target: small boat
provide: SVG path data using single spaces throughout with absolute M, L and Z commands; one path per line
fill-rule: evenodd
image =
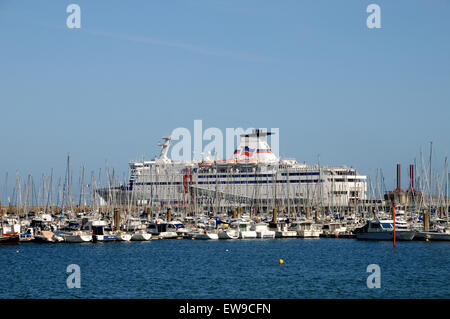
M 130 241 L 132 237 L 132 235 L 128 233 L 119 231 L 119 232 L 114 233 L 116 234 L 116 240 L 119 241 Z
M 218 235 L 219 239 L 238 239 L 239 237 L 239 230 L 237 224 L 231 224 L 230 226 L 223 229 L 218 232 Z
M 0 236 L 0 244 L 16 244 L 20 242 L 20 237 L 18 233 L 7 233 Z
M 315 225 L 313 221 L 306 220 L 308 221 L 292 222 L 289 228 L 290 230 L 294 230 L 297 232 L 297 236 L 301 238 L 319 238 L 321 231 L 315 227 Z
M 93 239 L 91 234 L 87 232 L 79 231 L 75 231 L 73 232 L 69 232 L 61 234 L 61 235 L 64 239 L 65 242 L 72 243 L 78 243 L 91 242 Z
M 91 231 L 92 235 L 93 242 L 99 242 L 116 241 L 117 237 L 115 233 L 107 231 L 104 229 L 107 225 L 105 221 L 102 220 L 98 221 L 93 220 L 95 221 L 90 221 L 88 222 L 89 230 Z
M 135 232 L 131 237 L 131 241 L 148 241 L 151 239 L 152 235 L 143 230 L 142 230 Z
M 287 223 L 285 222 L 270 222 L 269 225 L 269 229 L 275 231 L 275 238 L 293 238 L 297 237 L 297 231 L 293 230 L 290 230 Z
M 117 239 L 117 238 L 116 234 L 115 234 L 108 232 L 105 231 L 103 234 L 94 234 L 93 237 L 93 242 L 103 242 L 116 241 Z
M 441 232 L 436 230 L 433 230 L 429 231 L 418 231 L 415 236 L 413 240 L 421 240 L 428 241 L 426 240 L 433 241 L 450 241 L 450 232 Z
M 63 242 L 64 240 L 64 238 L 58 235 L 55 235 L 53 232 L 49 231 L 42 231 L 39 233 L 34 235 L 34 239 L 33 242 L 42 243 L 50 243 Z
M 193 237 L 194 239 L 207 240 L 218 240 L 219 238 L 217 233 L 212 233 L 208 232 L 206 229 L 202 232 L 196 233 Z
M 256 231 L 252 230 L 251 229 L 251 223 L 247 221 L 235 221 L 237 222 L 233 222 L 232 224 L 236 223 L 238 227 L 239 231 L 239 238 L 242 239 L 253 239 L 257 238 L 257 234 Z
M 326 236 L 338 236 L 346 233 L 347 231 L 347 225 L 339 222 L 329 222 L 322 225 L 322 234 Z
M 177 230 L 176 226 L 174 224 L 170 223 L 166 223 L 162 222 L 163 223 L 157 223 L 153 222 L 148 225 L 148 229 L 152 236 L 157 236 L 161 238 L 167 239 L 176 238 L 178 237 Z
M 394 234 L 393 220 L 377 220 L 375 221 L 368 221 L 367 224 L 360 228 L 356 228 L 354 232 L 357 239 L 364 240 L 393 240 Z M 407 225 L 400 221 L 398 224 L 396 223 L 395 235 L 395 239 L 398 240 L 411 241 L 417 232 L 407 229 Z
M 257 223 L 253 225 L 252 224 L 251 230 L 255 231 L 256 233 L 256 238 L 267 239 L 267 238 L 271 239 L 275 238 L 275 231 L 271 230 L 269 230 L 268 225 L 269 224 L 263 223 Z

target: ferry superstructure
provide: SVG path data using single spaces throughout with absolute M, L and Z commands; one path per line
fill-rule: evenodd
M 144 206 L 179 208 L 188 206 L 194 208 L 212 211 L 227 207 L 251 207 L 264 212 L 276 206 L 291 209 L 300 205 L 310 205 L 316 207 L 346 207 L 366 198 L 366 176 L 359 174 L 356 169 L 343 166 L 332 167 L 300 163 L 293 159 L 277 158 L 268 145 L 266 137 L 272 133 L 256 129 L 252 133 L 240 135 L 240 142 L 231 159 L 225 160 L 212 160 L 209 155 L 198 161 L 185 162 L 172 160 L 168 156 L 171 138 L 166 136 L 161 146 L 161 154 L 152 161 L 133 161 L 129 163 L 130 177 L 128 185 L 114 188 L 97 190 L 104 203 L 115 204 L 131 203 Z

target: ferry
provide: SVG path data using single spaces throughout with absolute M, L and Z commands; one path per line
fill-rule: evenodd
M 129 163 L 130 177 L 127 185 L 105 188 L 96 190 L 103 205 L 109 204 L 120 205 L 132 202 L 133 204 L 150 207 L 171 207 L 176 212 L 185 211 L 186 207 L 207 209 L 215 201 L 214 209 L 223 211 L 232 206 L 252 206 L 263 212 L 267 212 L 275 205 L 289 209 L 307 203 L 312 205 L 319 202 L 323 205 L 335 207 L 345 206 L 366 199 L 366 176 L 359 174 L 355 168 L 344 166 L 332 166 L 310 165 L 298 162 L 294 159 L 286 159 L 275 156 L 267 142 L 267 137 L 273 133 L 257 129 L 250 133 L 241 135 L 239 144 L 231 158 L 224 160 L 212 160 L 209 154 L 200 161 L 175 161 L 167 156 L 172 138 L 164 136 L 160 156 L 151 161 L 133 161 Z

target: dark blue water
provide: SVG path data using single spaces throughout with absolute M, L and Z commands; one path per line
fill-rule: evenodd
M 280 240 L 201 241 L 185 240 L 157 240 L 149 242 L 123 242 L 90 244 L 27 244 L 0 246 L 0 298 L 450 298 L 450 243 L 441 242 L 398 242 L 395 250 L 390 242 L 368 242 L 349 239 L 286 239 Z M 81 271 L 81 288 L 67 289 L 66 281 L 69 274 L 65 272 L 68 264 L 79 264 Z M 381 269 L 381 288 L 367 289 L 366 280 L 369 275 L 366 271 L 368 264 L 378 264 Z M 279 259 L 285 260 L 283 266 L 278 263 Z

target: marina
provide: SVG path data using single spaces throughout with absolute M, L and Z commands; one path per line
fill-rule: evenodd
M 211 160 L 208 156 L 200 161 L 174 162 L 167 156 L 172 138 L 166 137 L 161 145 L 161 154 L 152 161 L 130 162 L 130 180 L 117 186 L 117 178 L 106 170 L 107 187 L 98 186 L 92 173 L 90 186 L 85 183 L 84 168 L 80 171 L 78 205 L 72 195 L 72 176 L 69 155 L 67 159 L 67 174 L 63 185 L 59 184 L 56 197 L 52 174 L 49 180 L 43 179 L 37 201 L 46 205 L 37 207 L 32 195 L 36 193 L 30 176 L 23 186 L 20 177 L 16 175 L 15 203 L 9 200 L 9 206 L 1 206 L 1 243 L 97 243 L 121 241 L 148 241 L 160 239 L 220 240 L 276 239 L 293 238 L 353 238 L 359 240 L 378 240 L 399 241 L 450 241 L 448 182 L 448 163 L 445 159 L 446 178 L 433 189 L 440 189 L 440 194 L 430 194 L 432 174 L 416 177 L 414 164 L 409 166 L 409 182 L 407 191 L 402 190 L 400 163 L 397 167 L 397 188 L 378 197 L 368 189 L 367 176 L 361 175 L 353 168 L 300 164 L 294 159 L 277 158 L 271 151 L 266 139 L 271 133 L 257 129 L 240 136 L 240 143 L 230 160 Z

